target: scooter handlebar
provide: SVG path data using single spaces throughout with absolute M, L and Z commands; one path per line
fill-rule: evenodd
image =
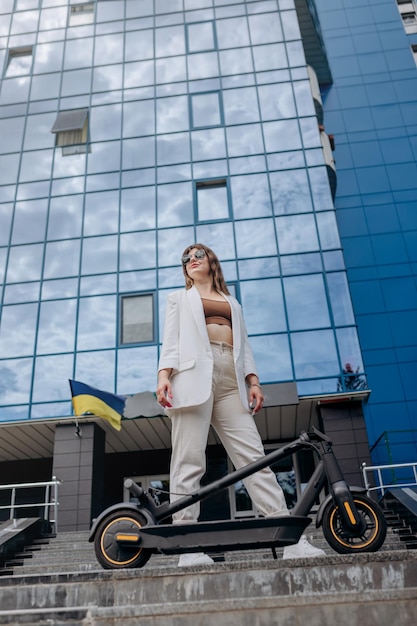
M 124 483 L 125 488 L 129 490 L 130 493 L 140 499 L 144 492 L 144 490 L 131 479 L 126 479 Z

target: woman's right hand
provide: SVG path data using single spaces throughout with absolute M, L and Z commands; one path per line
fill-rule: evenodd
M 171 402 L 172 398 L 172 389 L 171 384 L 169 378 L 169 374 L 167 370 L 161 370 L 158 374 L 158 381 L 156 391 L 156 397 L 159 404 L 165 408 L 171 408 L 172 406 Z

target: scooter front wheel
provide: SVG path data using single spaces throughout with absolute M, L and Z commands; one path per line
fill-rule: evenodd
M 121 510 L 115 512 L 103 519 L 97 529 L 94 539 L 95 554 L 101 566 L 105 569 L 138 568 L 144 566 L 151 556 L 152 551 L 148 549 L 144 549 L 140 547 L 140 529 L 148 524 L 147 519 L 139 511 L 129 510 Z
M 322 521 L 323 533 L 329 545 L 337 552 L 342 554 L 368 552 L 375 552 L 383 545 L 386 535 L 387 527 L 386 520 L 382 511 L 378 505 L 370 498 L 364 495 L 359 495 L 355 494 L 353 498 L 358 512 L 364 522 L 360 531 L 356 532 L 347 526 L 342 517 L 337 506 L 331 501 L 324 511 Z

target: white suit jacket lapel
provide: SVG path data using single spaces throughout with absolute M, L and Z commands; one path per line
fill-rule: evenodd
M 186 292 L 186 296 L 197 327 L 199 333 L 207 349 L 210 349 L 209 341 L 201 298 L 197 289 L 193 286 L 188 290 Z
M 227 300 L 231 306 L 232 320 L 233 344 L 234 348 L 234 355 L 236 359 L 240 352 L 241 348 L 241 331 L 240 314 L 238 306 L 235 301 L 225 294 L 222 294 Z

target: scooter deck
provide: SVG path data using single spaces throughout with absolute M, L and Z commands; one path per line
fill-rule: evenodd
M 288 517 L 225 521 L 215 521 L 176 525 L 171 524 L 163 525 L 151 525 L 142 527 L 140 531 L 140 546 L 145 549 L 150 549 L 165 554 L 169 554 L 209 550 L 213 552 L 226 550 L 231 551 L 235 550 L 280 547 L 297 543 L 306 527 L 310 524 L 311 519 L 307 517 L 297 516 Z

